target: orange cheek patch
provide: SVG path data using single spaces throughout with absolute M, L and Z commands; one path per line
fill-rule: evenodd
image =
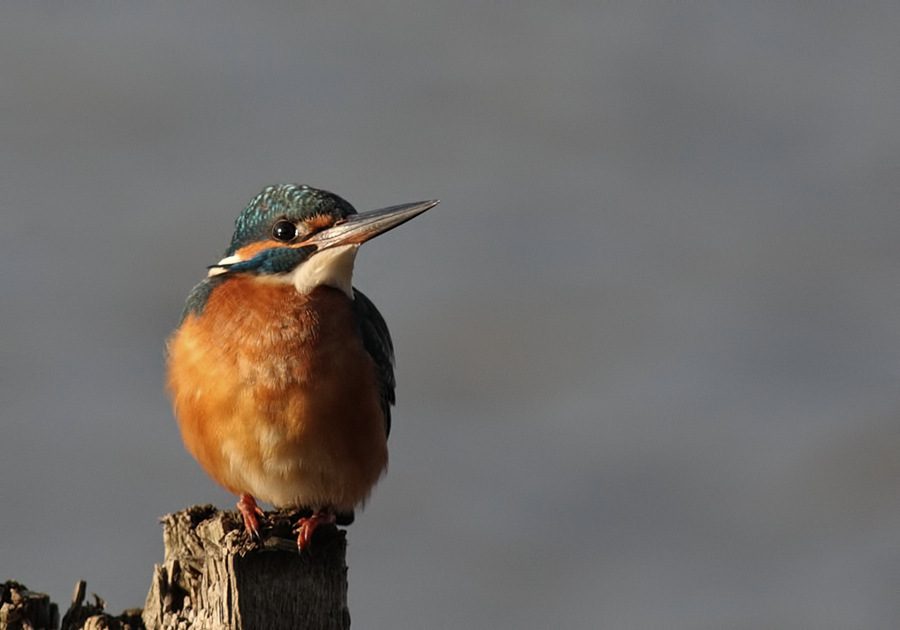
M 308 228 L 308 233 L 312 231 L 329 227 L 335 223 L 334 217 L 327 215 L 316 215 L 303 221 L 304 225 Z
M 250 259 L 260 252 L 267 249 L 291 247 L 293 248 L 305 246 L 304 242 L 288 244 L 270 239 L 252 243 L 237 250 L 235 254 L 241 260 L 245 261 Z M 332 226 L 335 221 L 334 217 L 327 215 L 316 215 L 303 221 L 303 225 L 306 229 L 308 234 Z
M 266 241 L 255 242 L 240 249 L 235 253 L 240 259 L 245 261 L 250 259 L 263 250 L 279 247 L 284 247 L 284 244 L 271 240 L 264 240 Z
M 235 255 L 243 261 L 249 260 L 262 251 L 274 248 L 297 248 L 305 246 L 303 243 L 289 244 L 272 240 L 266 240 L 259 242 L 253 243 L 238 250 Z

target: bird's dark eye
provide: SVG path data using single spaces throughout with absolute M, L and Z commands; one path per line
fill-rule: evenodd
M 272 234 L 274 239 L 285 242 L 288 242 L 294 239 L 298 234 L 297 227 L 289 221 L 285 220 L 280 220 L 273 225 Z

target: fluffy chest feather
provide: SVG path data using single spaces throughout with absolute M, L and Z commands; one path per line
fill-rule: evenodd
M 236 494 L 249 493 L 277 505 L 333 505 L 350 509 L 365 498 L 387 463 L 386 439 L 373 362 L 361 344 L 349 296 L 340 290 L 322 285 L 303 295 L 292 286 L 248 277 L 231 279 L 216 288 L 200 315 L 189 315 L 170 344 L 169 382 L 186 445 L 215 480 Z

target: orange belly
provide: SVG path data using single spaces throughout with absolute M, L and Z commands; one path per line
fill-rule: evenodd
M 277 506 L 330 507 L 346 512 L 365 500 L 387 466 L 386 434 L 373 361 L 364 349 L 355 326 L 350 299 L 340 290 L 321 286 L 304 296 L 291 287 L 253 277 L 234 277 L 214 289 L 201 315 L 189 315 L 169 342 L 168 384 L 186 447 L 214 480 L 234 494 L 249 494 Z

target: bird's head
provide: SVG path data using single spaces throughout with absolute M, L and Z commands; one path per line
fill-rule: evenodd
M 352 297 L 352 272 L 357 249 L 362 243 L 407 221 L 436 205 L 436 200 L 401 205 L 358 214 L 351 204 L 333 193 L 299 184 L 269 186 L 248 204 L 237 220 L 232 241 L 222 260 L 210 267 L 209 276 L 251 274 L 279 282 L 290 283 L 305 294 L 321 284 L 341 289 Z

